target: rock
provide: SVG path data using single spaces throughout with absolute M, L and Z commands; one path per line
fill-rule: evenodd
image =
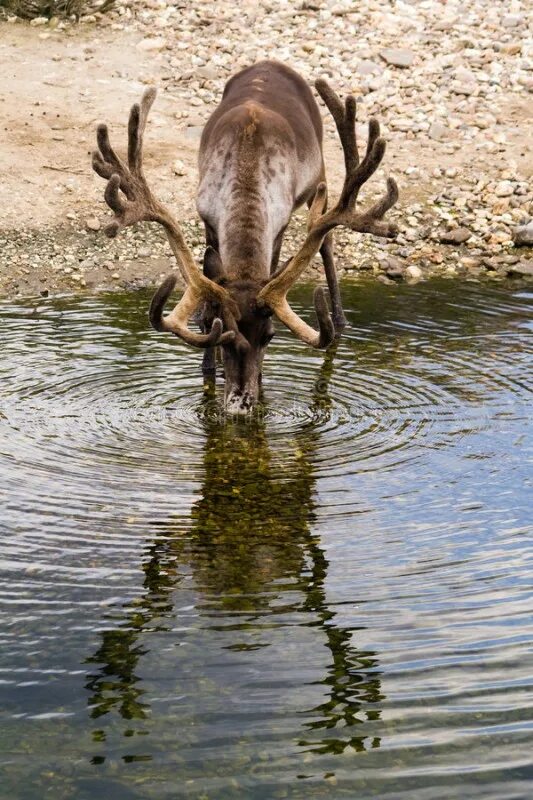
M 198 67 L 196 71 L 196 75 L 207 80 L 215 80 L 221 76 L 219 70 L 212 66 L 207 65 L 202 67 Z
M 497 183 L 494 189 L 494 194 L 498 197 L 506 197 L 511 196 L 514 192 L 514 185 L 509 181 L 505 180 Z
M 184 163 L 180 159 L 176 159 L 173 165 L 173 173 L 179 176 L 184 176 L 186 173 L 186 169 Z
M 380 56 L 387 64 L 401 68 L 409 68 L 414 63 L 415 55 L 411 50 L 396 48 L 385 48 L 380 51 Z
M 362 60 L 356 65 L 356 70 L 360 75 L 367 76 L 377 75 L 383 73 L 383 68 L 378 64 L 370 60 Z
M 465 257 L 460 262 L 462 266 L 466 269 L 476 269 L 480 267 L 481 263 L 481 259 L 472 257 Z
M 524 16 L 519 14 L 507 14 L 502 17 L 501 21 L 501 25 L 506 28 L 511 28 L 516 27 L 523 24 L 525 20 Z
M 423 276 L 422 270 L 418 266 L 414 265 L 409 265 L 404 272 L 404 276 L 407 282 L 411 283 L 415 283 L 421 280 Z
M 394 281 L 387 277 L 386 275 L 381 274 L 376 277 L 377 281 L 384 284 L 385 285 L 393 285 Z
M 141 258 L 147 258 L 151 257 L 152 251 L 150 247 L 140 247 L 138 250 L 138 257 Z
M 468 229 L 461 227 L 440 234 L 439 241 L 444 244 L 461 245 L 470 239 L 472 235 Z
M 101 224 L 98 218 L 94 217 L 90 217 L 85 220 L 85 226 L 87 230 L 95 232 L 99 231 L 101 227 Z
M 439 141 L 445 139 L 449 132 L 449 128 L 440 122 L 434 122 L 430 127 L 428 133 L 429 138 Z
M 466 83 L 455 80 L 450 83 L 450 91 L 455 94 L 469 96 L 475 93 L 477 87 L 477 83 Z
M 166 46 L 166 40 L 162 38 L 145 38 L 137 43 L 136 47 L 140 50 L 146 52 L 163 50 Z
M 406 268 L 405 264 L 393 257 L 388 257 L 380 263 L 381 268 L 384 270 L 387 277 L 396 280 L 402 280 Z
M 533 219 L 526 224 L 515 227 L 512 234 L 512 239 L 516 247 L 517 246 L 533 246 Z
M 526 261 L 522 261 L 512 266 L 507 270 L 507 274 L 510 275 L 533 277 L 533 260 Z

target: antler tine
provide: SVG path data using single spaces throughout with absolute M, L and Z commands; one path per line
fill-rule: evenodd
M 102 124 L 97 127 L 98 150 L 93 154 L 92 164 L 96 173 L 108 181 L 104 195 L 106 202 L 115 215 L 115 220 L 108 224 L 104 230 L 109 237 L 115 237 L 121 229 L 141 221 L 154 221 L 163 226 L 187 288 L 181 300 L 168 317 L 162 318 L 162 309 L 175 284 L 175 277 L 164 283 L 154 299 L 154 304 L 150 317 L 157 330 L 170 330 L 188 343 L 200 347 L 208 347 L 232 340 L 235 336 L 234 330 L 222 333 L 222 320 L 215 320 L 210 334 L 196 334 L 187 327 L 187 321 L 201 302 L 206 299 L 213 300 L 229 309 L 235 319 L 239 318 L 238 308 L 225 289 L 202 274 L 184 238 L 182 231 L 170 211 L 153 196 L 144 176 L 142 167 L 143 141 L 147 118 L 156 96 L 156 88 L 149 88 L 143 95 L 140 104 L 134 104 L 130 113 L 128 125 L 128 165 L 124 163 L 110 145 L 108 127 Z
M 199 334 L 192 331 L 188 328 L 188 320 L 192 315 L 198 305 L 197 294 L 193 288 L 187 287 L 182 297 L 171 313 L 165 317 L 163 311 L 165 305 L 177 282 L 175 275 L 170 275 L 163 282 L 152 299 L 149 311 L 149 317 L 152 327 L 159 332 L 168 331 L 183 339 L 186 343 L 196 347 L 207 348 L 227 343 L 235 338 L 235 331 L 222 332 L 223 324 L 219 318 L 215 318 L 209 334 Z
M 318 79 L 315 83 L 315 87 L 334 119 L 343 148 L 346 172 L 351 172 L 359 162 L 359 157 L 357 145 L 355 124 L 356 116 L 356 101 L 352 95 L 348 95 L 345 100 L 344 105 L 337 94 L 324 79 Z
M 128 125 L 128 162 L 130 170 L 135 174 L 142 177 L 143 138 L 149 112 L 156 98 L 157 91 L 154 87 L 150 87 L 143 94 L 140 104 L 134 104 L 131 110 Z

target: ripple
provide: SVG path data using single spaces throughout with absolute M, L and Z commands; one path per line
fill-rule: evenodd
M 294 797 L 358 796 L 423 797 L 428 778 L 438 787 L 431 797 L 451 798 L 459 775 L 462 794 L 500 800 L 505 776 L 523 793 L 526 757 L 531 745 L 528 655 L 532 640 L 529 481 L 525 463 L 531 404 L 529 293 L 446 281 L 410 287 L 357 284 L 342 287 L 350 323 L 336 348 L 325 354 L 307 350 L 280 329 L 265 356 L 264 402 L 248 420 L 223 417 L 220 391 L 202 391 L 199 353 L 147 329 L 144 294 L 67 298 L 0 306 L 3 336 L 0 364 L 0 482 L 7 501 L 3 510 L 0 570 L 0 684 L 11 751 L 12 787 L 29 771 L 41 797 L 46 791 L 44 774 L 64 774 L 70 796 L 120 795 L 140 777 L 145 798 L 174 796 L 176 774 L 195 796 L 238 797 L 244 791 L 266 799 L 290 784 Z M 305 316 L 311 305 L 309 289 L 300 289 L 293 304 Z

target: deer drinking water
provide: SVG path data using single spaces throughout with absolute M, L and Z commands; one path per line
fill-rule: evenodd
M 225 380 L 225 407 L 229 413 L 247 413 L 258 402 L 263 356 L 274 331 L 272 315 L 286 325 L 300 341 L 315 348 L 326 348 L 345 323 L 332 252 L 332 230 L 338 226 L 383 237 L 396 236 L 396 226 L 382 219 L 399 198 L 395 180 L 388 178 L 386 195 L 365 211 L 355 211 L 359 191 L 383 160 L 385 148 L 377 120 L 370 120 L 366 153 L 360 161 L 355 133 L 356 103 L 350 95 L 343 104 L 324 79 L 316 81 L 316 88 L 334 118 L 344 152 L 345 180 L 338 202 L 328 211 L 320 113 L 309 86 L 296 72 L 276 61 L 264 61 L 240 71 L 226 83 L 221 102 L 207 122 L 200 141 L 197 208 L 205 226 L 207 247 L 201 272 L 174 216 L 153 194 L 142 171 L 143 139 L 148 114 L 157 92 L 148 88 L 139 104 L 132 106 L 129 120 L 127 165 L 113 152 L 105 124 L 98 127 L 98 149 L 93 156 L 93 169 L 108 181 L 104 198 L 117 217 L 105 230 L 113 238 L 121 228 L 145 220 L 163 225 L 187 289 L 171 313 L 163 317 L 163 308 L 175 286 L 177 277 L 170 275 L 155 294 L 150 309 L 150 320 L 155 330 L 172 332 L 192 346 L 204 348 L 203 373 L 215 372 L 215 347 L 221 346 Z M 286 295 L 319 251 L 323 260 L 332 308 L 331 319 L 323 289 L 319 286 L 313 295 L 319 330 L 313 329 L 291 309 Z M 293 211 L 306 201 L 309 207 L 307 237 L 296 254 L 278 269 L 282 238 Z M 202 333 L 192 332 L 187 323 L 199 310 Z

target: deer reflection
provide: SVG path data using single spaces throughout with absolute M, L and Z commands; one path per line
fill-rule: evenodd
M 149 633 L 171 629 L 174 615 L 173 596 L 184 576 L 191 575 L 202 597 L 195 610 L 205 617 L 212 616 L 211 630 L 222 624 L 228 630 L 228 618 L 236 616 L 235 630 L 242 630 L 243 614 L 253 621 L 255 615 L 270 613 L 305 614 L 305 626 L 312 627 L 330 652 L 327 673 L 318 683 L 322 685 L 323 702 L 305 712 L 300 745 L 316 752 L 340 753 L 348 747 L 358 750 L 379 746 L 379 738 L 367 738 L 364 722 L 380 718 L 377 704 L 382 698 L 378 662 L 375 652 L 359 650 L 353 644 L 351 631 L 340 626 L 326 596 L 328 561 L 311 524 L 315 516 L 313 457 L 319 444 L 318 418 L 327 413 L 330 403 L 327 391 L 334 353 L 329 350 L 316 382 L 308 424 L 303 426 L 291 442 L 290 457 L 274 456 L 269 446 L 264 422 L 258 417 L 246 424 L 221 423 L 205 415 L 206 442 L 204 460 L 204 478 L 201 495 L 191 511 L 192 524 L 184 531 L 182 522 L 165 521 L 154 536 L 143 565 L 145 589 L 136 602 L 122 609 L 118 627 L 102 633 L 100 646 L 88 662 L 96 666 L 87 679 L 91 717 L 96 718 L 115 710 L 125 719 L 144 719 L 149 709 L 149 698 L 143 689 L 140 661 L 149 648 Z M 243 650 L 266 646 L 237 642 L 229 648 Z

